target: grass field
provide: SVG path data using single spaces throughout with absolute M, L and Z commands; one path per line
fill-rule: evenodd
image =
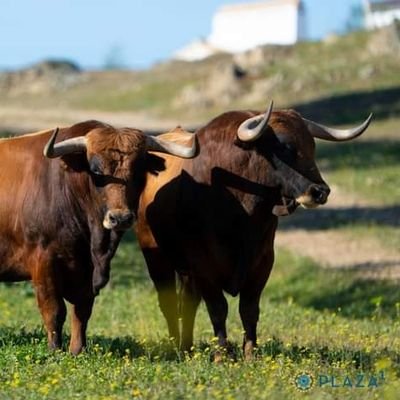
M 400 116 L 400 87 L 398 54 L 383 47 L 376 49 L 379 32 L 356 32 L 327 42 L 309 42 L 299 43 L 294 46 L 266 46 L 260 62 L 244 66 L 249 74 L 248 78 L 238 82 L 224 81 L 234 62 L 233 57 L 227 54 L 220 54 L 195 63 L 172 61 L 160 64 L 144 71 L 86 71 L 73 79 L 74 84 L 58 87 L 51 77 L 40 77 L 43 87 L 38 91 L 37 82 L 15 80 L 15 87 L 10 87 L 0 99 L 0 105 L 41 109 L 52 108 L 134 112 L 143 111 L 162 117 L 177 117 L 181 123 L 192 121 L 201 122 L 229 109 L 241 109 L 246 108 L 263 109 L 270 99 L 274 99 L 276 108 L 292 106 L 299 109 L 304 116 L 315 118 L 326 123 L 352 123 L 365 117 L 372 110 L 378 119 Z M 225 95 L 237 84 L 238 94 L 230 96 L 224 102 Z M 209 98 L 209 88 L 220 88 Z M 189 89 L 190 101 L 184 100 Z M 199 102 L 192 102 L 197 95 Z
M 134 238 L 131 233 L 122 243 L 113 262 L 111 282 L 98 296 L 88 330 L 88 349 L 75 358 L 64 351 L 50 353 L 32 288 L 28 283 L 8 284 L 0 283 L 0 400 L 25 399 L 239 399 L 398 399 L 400 391 L 400 299 L 399 281 L 362 279 L 362 271 L 325 269 L 312 260 L 279 248 L 274 270 L 262 297 L 257 356 L 253 362 L 243 362 L 241 354 L 242 328 L 239 320 L 237 299 L 229 298 L 230 310 L 228 328 L 232 351 L 221 364 L 212 363 L 212 355 L 216 348 L 211 326 L 204 305 L 199 310 L 195 333 L 195 348 L 191 357 L 179 353 L 167 336 L 166 325 L 157 304 L 156 293 L 147 274 L 145 264 Z M 388 55 L 370 55 L 366 65 L 365 56 L 369 38 L 364 34 L 355 34 L 334 43 L 300 44 L 287 53 L 276 54 L 278 62 L 268 62 L 259 79 L 283 73 L 284 79 L 265 97 L 274 97 L 279 107 L 296 103 L 304 116 L 329 124 L 354 124 L 365 118 L 371 110 L 376 114 L 371 127 L 361 139 L 348 144 L 317 143 L 317 162 L 329 184 L 355 196 L 360 202 L 354 206 L 338 210 L 328 204 L 319 213 L 311 211 L 289 217 L 280 228 L 289 230 L 294 228 L 335 232 L 356 243 L 364 238 L 374 238 L 380 242 L 383 251 L 400 249 L 400 196 L 399 173 L 400 160 L 398 59 Z M 120 72 L 94 73 L 79 86 L 51 96 L 23 95 L 23 99 L 7 97 L 0 102 L 46 108 L 50 104 L 80 109 L 121 110 L 150 110 L 159 115 L 199 113 L 204 120 L 219 111 L 218 107 L 208 110 L 184 110 L 174 107 L 171 99 L 178 95 L 185 85 L 205 81 L 222 57 L 196 64 L 190 69 L 178 64 L 162 65 L 149 72 Z M 300 391 L 293 383 L 299 374 L 307 374 L 313 378 L 313 387 L 307 392 Z M 306 88 L 289 97 L 299 82 Z M 237 100 L 229 108 L 244 108 Z M 69 329 L 68 322 L 64 344 L 67 348 Z M 311 61 L 313 68 L 300 68 Z M 256 102 L 244 106 L 264 106 Z M 350 68 L 349 57 L 354 56 Z
M 395 204 L 400 199 L 399 168 L 400 140 L 376 139 L 367 139 L 363 141 L 357 141 L 340 144 L 318 144 L 317 159 L 319 163 L 322 164 L 330 182 L 332 182 L 346 190 L 356 192 L 370 201 L 386 205 Z M 368 133 L 364 135 L 368 137 Z
M 243 362 L 241 355 L 242 328 L 237 313 L 238 301 L 230 297 L 229 335 L 233 351 L 221 365 L 212 363 L 212 355 L 216 348 L 207 314 L 203 305 L 197 319 L 195 348 L 192 357 L 179 354 L 166 336 L 166 325 L 157 304 L 156 294 L 148 277 L 143 259 L 132 234 L 127 236 L 113 261 L 111 284 L 103 290 L 97 301 L 89 327 L 88 351 L 75 358 L 64 352 L 49 353 L 44 332 L 32 289 L 28 283 L 0 284 L 0 399 L 126 399 L 133 398 L 156 399 L 304 399 L 397 399 L 400 388 L 400 292 L 396 281 L 360 279 L 360 272 L 323 269 L 312 261 L 281 249 L 277 250 L 277 259 L 272 275 L 262 298 L 259 328 L 259 347 L 255 362 Z M 399 187 L 395 184 L 399 169 L 399 143 L 390 122 L 388 130 L 382 129 L 386 124 L 378 123 L 379 131 L 364 140 L 342 145 L 319 144 L 317 158 L 330 183 L 370 200 L 376 206 L 347 212 L 327 211 L 326 218 L 316 221 L 305 214 L 305 228 L 339 230 L 350 237 L 379 237 L 383 247 L 398 248 L 400 243 L 400 225 L 398 219 Z M 309 392 L 302 392 L 294 386 L 295 377 L 303 373 L 311 375 L 315 381 Z
M 400 385 L 397 377 L 400 372 L 400 297 L 397 285 L 390 282 L 361 281 L 350 272 L 326 272 L 308 260 L 283 251 L 278 251 L 278 258 L 271 278 L 262 298 L 259 331 L 259 346 L 257 360 L 246 363 L 241 358 L 240 346 L 242 331 L 237 313 L 237 299 L 230 299 L 230 315 L 228 324 L 234 357 L 219 365 L 211 362 L 214 347 L 210 322 L 202 305 L 196 327 L 195 351 L 191 358 L 179 354 L 167 338 L 165 324 L 157 305 L 156 296 L 147 276 L 145 266 L 134 240 L 130 236 L 122 245 L 113 263 L 111 285 L 103 291 L 97 301 L 89 329 L 88 351 L 76 358 L 63 352 L 49 353 L 32 289 L 26 283 L 0 286 L 0 399 L 62 399 L 69 398 L 106 399 L 141 398 L 184 399 L 188 398 L 251 399 L 275 398 L 281 399 L 310 397 L 296 389 L 293 382 L 298 373 L 307 372 L 315 378 L 314 386 L 309 393 L 313 399 L 369 399 L 396 398 Z M 363 374 L 362 387 L 355 387 Z

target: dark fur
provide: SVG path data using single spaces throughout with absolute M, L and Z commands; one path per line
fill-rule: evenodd
M 177 165 L 180 161 L 168 160 L 166 171 L 158 176 L 149 177 L 140 203 L 136 230 L 152 278 L 158 291 L 160 307 L 167 320 L 170 336 L 181 339 L 181 349 L 190 350 L 193 340 L 193 326 L 196 311 L 201 298 L 205 300 L 215 332 L 221 346 L 226 346 L 226 328 L 227 304 L 223 291 L 235 296 L 240 294 L 239 310 L 245 331 L 243 348 L 249 358 L 256 343 L 256 328 L 259 311 L 259 298 L 269 276 L 274 260 L 273 243 L 278 220 L 273 211 L 275 206 L 282 204 L 282 197 L 296 198 L 305 193 L 315 184 L 327 189 L 314 162 L 314 141 L 299 115 L 293 111 L 281 111 L 273 113 L 267 130 L 261 138 L 251 143 L 244 143 L 237 139 L 237 129 L 244 120 L 258 113 L 252 112 L 233 112 L 222 114 L 197 132 L 201 152 L 198 157 Z M 179 311 L 174 276 L 176 270 L 179 274 L 182 283 Z M 178 310 L 182 317 L 182 336 L 179 332 Z
M 71 154 L 60 159 L 47 159 L 42 155 L 43 149 L 50 136 L 51 132 L 0 141 L 0 281 L 32 280 L 38 303 L 48 334 L 49 347 L 60 348 L 62 341 L 62 328 L 66 315 L 64 299 L 72 303 L 72 317 L 70 351 L 75 354 L 80 352 L 86 341 L 86 326 L 90 316 L 95 296 L 108 280 L 110 263 L 123 233 L 105 229 L 102 224 L 106 208 L 114 202 L 131 209 L 137 201 L 144 176 L 144 136 L 137 130 L 116 130 L 108 125 L 95 121 L 90 121 L 60 130 L 58 141 L 78 136 L 91 135 L 88 153 Z M 89 158 L 94 154 L 101 154 L 106 167 L 113 166 L 114 152 L 121 152 L 128 160 L 126 165 L 115 163 L 115 170 L 107 170 L 103 187 L 95 187 L 96 179 L 89 169 Z M 107 192 L 114 183 L 114 193 Z

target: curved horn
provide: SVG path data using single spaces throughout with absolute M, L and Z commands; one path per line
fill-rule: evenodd
M 196 155 L 198 150 L 197 137 L 193 134 L 193 139 L 191 147 L 186 146 L 175 143 L 171 141 L 164 140 L 147 134 L 146 139 L 146 149 L 149 151 L 155 151 L 170 154 L 178 157 L 185 158 L 192 158 Z
M 55 143 L 59 130 L 57 127 L 53 132 L 50 139 L 45 146 L 43 152 L 44 156 L 48 158 L 55 158 L 64 156 L 64 155 L 76 152 L 86 152 L 86 138 L 83 136 L 78 137 L 65 140 L 56 144 Z
M 310 132 L 314 137 L 330 141 L 346 141 L 351 140 L 362 134 L 368 127 L 372 118 L 373 114 L 371 113 L 367 119 L 363 123 L 358 126 L 354 128 L 339 130 L 341 129 L 333 129 L 304 118 L 303 119 Z
M 271 115 L 273 107 L 273 102 L 272 100 L 265 114 L 261 114 L 250 118 L 244 121 L 239 127 L 237 133 L 239 139 L 244 142 L 249 142 L 257 140 L 263 133 L 268 124 L 269 119 Z

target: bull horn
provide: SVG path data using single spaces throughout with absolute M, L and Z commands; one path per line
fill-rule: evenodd
M 313 137 L 319 138 L 324 140 L 337 142 L 338 141 L 346 141 L 351 140 L 362 134 L 368 127 L 372 118 L 373 114 L 371 113 L 367 119 L 363 123 L 358 126 L 354 128 L 339 130 L 341 129 L 336 129 L 330 128 L 307 119 L 302 118 Z
M 59 130 L 57 127 L 53 132 L 50 139 L 45 146 L 43 152 L 44 156 L 48 158 L 54 158 L 61 157 L 68 154 L 78 152 L 86 152 L 86 137 L 82 136 L 65 140 L 56 144 L 55 143 Z
M 185 158 L 194 158 L 198 151 L 198 147 L 197 138 L 194 134 L 193 139 L 191 147 L 186 146 L 169 141 L 161 139 L 147 134 L 146 139 L 146 151 L 153 151 L 170 154 L 178 157 Z
M 269 107 L 265 113 L 266 114 L 261 114 L 250 118 L 245 120 L 238 128 L 237 135 L 240 140 L 244 142 L 249 142 L 257 140 L 263 133 L 268 124 L 272 112 L 273 106 L 273 101 L 271 101 Z

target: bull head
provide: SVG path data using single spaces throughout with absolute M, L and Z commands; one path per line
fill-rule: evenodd
M 43 153 L 46 158 L 58 158 L 73 153 L 86 152 L 87 146 L 87 138 L 84 136 L 80 136 L 75 138 L 67 139 L 59 143 L 55 144 L 56 139 L 60 128 L 55 128 L 51 137 L 44 148 Z M 183 146 L 172 142 L 166 141 L 150 135 L 145 135 L 146 145 L 146 151 L 155 151 L 169 154 L 184 158 L 192 158 L 196 155 L 197 149 L 197 144 L 194 140 L 192 147 Z
M 361 135 L 368 127 L 372 118 L 372 114 L 359 126 L 349 129 L 334 129 L 303 118 L 299 114 L 292 111 L 280 111 L 279 116 L 280 122 L 277 126 L 275 120 L 270 121 L 273 105 L 272 101 L 265 113 L 247 119 L 238 127 L 237 136 L 241 142 L 253 142 L 264 137 L 268 142 L 266 155 L 274 169 L 274 176 L 277 186 L 281 187 L 282 203 L 274 207 L 273 213 L 277 215 L 287 215 L 294 211 L 300 203 L 307 208 L 313 208 L 326 203 L 330 190 L 321 177 L 314 160 L 313 149 L 313 137 L 334 142 L 349 141 Z M 285 157 L 285 147 L 295 153 L 295 157 Z M 278 130 L 275 133 L 274 127 Z
M 149 151 L 155 151 L 169 154 L 183 158 L 191 158 L 195 156 L 197 151 L 197 141 L 194 135 L 190 147 L 144 134 L 140 131 L 126 128 L 118 129 L 105 125 L 101 127 L 90 130 L 86 135 L 64 140 L 55 144 L 59 129 L 55 129 L 44 148 L 43 153 L 45 157 L 50 158 L 62 157 L 72 153 L 83 153 L 87 159 L 89 169 L 88 173 L 92 182 L 97 189 L 96 194 L 99 205 L 99 216 L 102 220 L 102 225 L 105 229 L 122 231 L 128 229 L 134 222 L 136 206 L 142 186 L 142 178 L 146 171 L 144 152 Z M 97 196 L 98 192 L 102 193 Z
M 337 142 L 351 140 L 361 135 L 368 127 L 373 116 L 372 112 L 365 121 L 357 127 L 348 129 L 339 129 L 331 128 L 307 119 L 302 118 L 312 136 L 323 140 Z M 237 134 L 239 139 L 244 142 L 249 142 L 257 140 L 266 130 L 272 111 L 273 105 L 273 101 L 271 101 L 270 105 L 265 113 L 250 118 L 246 120 L 239 126 Z

